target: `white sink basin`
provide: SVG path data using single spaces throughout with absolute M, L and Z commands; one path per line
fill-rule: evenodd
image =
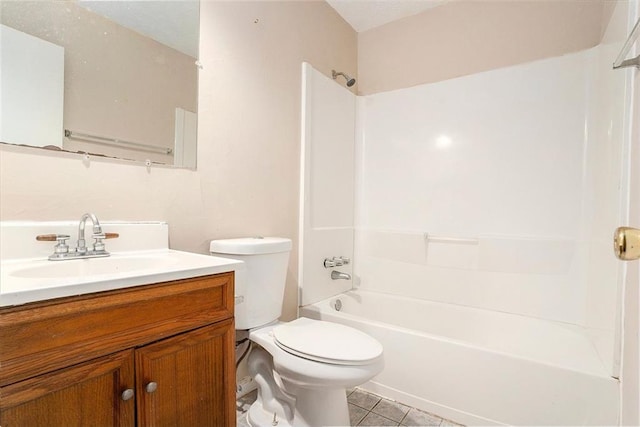
M 10 274 L 12 277 L 23 278 L 41 279 L 52 278 L 50 279 L 110 275 L 128 273 L 134 273 L 140 270 L 144 270 L 154 268 L 159 269 L 168 267 L 176 264 L 177 260 L 169 256 L 132 256 L 128 257 L 114 257 L 83 259 L 63 261 L 55 261 L 37 265 L 14 269 Z
M 61 297 L 155 283 L 232 271 L 242 267 L 243 262 L 230 259 L 164 249 L 160 250 L 113 253 L 110 257 L 56 261 L 39 258 L 3 261 L 0 267 L 0 306 L 6 306 Z

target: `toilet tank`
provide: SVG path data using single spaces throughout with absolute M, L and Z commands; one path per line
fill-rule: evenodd
M 269 323 L 277 319 L 281 316 L 289 256 L 292 245 L 291 239 L 273 237 L 259 237 L 255 238 L 243 238 L 216 240 L 210 241 L 210 251 L 212 255 L 244 261 L 244 268 L 237 269 L 235 275 L 235 329 L 244 330 L 255 328 Z

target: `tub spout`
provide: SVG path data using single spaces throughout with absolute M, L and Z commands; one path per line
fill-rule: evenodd
M 341 272 L 334 270 L 331 273 L 331 279 L 333 280 L 337 280 L 341 279 L 346 280 L 351 280 L 351 275 L 346 273 Z

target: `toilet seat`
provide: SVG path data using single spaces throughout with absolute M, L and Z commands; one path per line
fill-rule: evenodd
M 281 378 L 289 383 L 294 383 L 305 388 L 323 389 L 341 387 L 348 388 L 362 384 L 381 372 L 384 366 L 383 354 L 368 362 L 360 361 L 360 365 L 352 362 L 348 364 L 329 363 L 321 360 L 312 360 L 308 354 L 301 355 L 295 354 L 281 344 L 277 344 L 274 335 L 274 329 L 290 323 L 277 323 L 263 326 L 250 331 L 249 338 L 265 350 L 271 355 L 275 370 Z M 296 323 L 308 321 L 313 323 L 317 320 L 305 319 Z
M 272 330 L 274 341 L 279 348 L 291 354 L 310 360 L 328 364 L 357 366 L 370 364 L 379 359 L 383 351 L 383 347 L 379 342 L 363 332 L 347 326 L 335 323 L 305 318 L 300 318 L 276 327 Z

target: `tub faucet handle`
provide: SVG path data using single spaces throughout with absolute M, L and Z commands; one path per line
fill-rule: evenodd
M 325 258 L 323 264 L 325 268 L 333 268 L 333 267 L 346 265 L 350 263 L 350 258 L 342 256 L 336 257 L 335 256 L 331 258 Z

